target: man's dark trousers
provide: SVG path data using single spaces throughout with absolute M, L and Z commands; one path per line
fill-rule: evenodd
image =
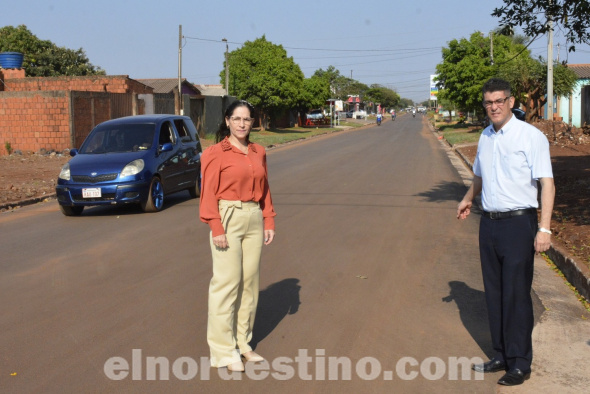
M 530 372 L 532 357 L 532 332 L 534 324 L 531 291 L 534 263 L 534 241 L 537 231 L 538 220 L 535 213 L 501 219 L 492 219 L 481 216 L 479 239 L 481 264 L 493 347 L 496 353 L 495 358 L 506 362 L 509 369 L 517 368 L 526 373 Z

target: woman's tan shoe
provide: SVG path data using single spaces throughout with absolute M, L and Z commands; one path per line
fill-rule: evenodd
M 243 354 L 242 355 L 246 361 L 251 362 L 260 362 L 264 361 L 264 358 L 253 351 L 250 351 Z
M 244 372 L 245 370 L 244 364 L 240 361 L 238 362 L 237 362 L 227 365 L 227 369 L 231 372 Z

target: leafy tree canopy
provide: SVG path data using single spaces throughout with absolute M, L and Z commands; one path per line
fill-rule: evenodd
M 438 76 L 439 98 L 448 100 L 464 110 L 481 110 L 481 89 L 486 80 L 494 75 L 494 70 L 490 60 L 490 45 L 489 38 L 485 38 L 480 32 L 474 32 L 468 40 L 464 38 L 450 41 L 448 48 L 443 48 L 442 53 L 443 62 L 436 66 Z M 494 47 L 499 46 L 498 40 L 494 40 Z M 494 48 L 497 56 L 502 52 Z
M 380 104 L 382 108 L 390 108 L 395 107 L 399 104 L 400 100 L 400 96 L 396 92 L 391 89 L 384 87 L 380 85 L 374 84 L 367 90 L 365 96 L 364 101 L 371 101 L 375 103 Z
M 522 37 L 511 37 L 498 34 L 493 34 L 494 61 L 492 62 L 490 54 L 490 37 L 486 37 L 478 31 L 471 35 L 470 40 L 464 39 L 451 41 L 448 48 L 443 48 L 443 62 L 437 65 L 439 93 L 440 100 L 447 100 L 462 110 L 475 110 L 483 115 L 483 108 L 481 104 L 481 90 L 484 83 L 491 77 L 502 77 L 511 83 L 512 95 L 517 99 L 517 105 L 521 103 L 526 104 L 527 120 L 534 118 L 540 107 L 545 104 L 547 68 L 545 63 L 541 60 L 531 58 L 530 52 L 522 43 Z M 559 95 L 566 95 L 572 92 L 576 80 L 575 74 L 563 65 L 555 64 L 554 69 L 554 92 Z
M 333 66 L 329 66 L 326 70 L 320 69 L 315 71 L 314 75 L 327 81 L 328 81 L 332 94 L 332 98 L 343 100 L 347 100 L 349 95 L 357 95 L 362 96 L 369 86 L 359 83 L 359 82 L 344 76 L 339 73 L 341 72 Z
M 406 108 L 414 106 L 414 104 L 413 100 L 406 98 L 401 98 L 399 103 L 399 107 L 402 108 Z
M 280 45 L 275 45 L 263 36 L 253 41 L 246 41 L 242 47 L 235 50 L 229 54 L 230 86 L 230 94 L 250 102 L 260 111 L 262 128 L 268 127 L 268 117 L 280 114 L 284 110 L 301 105 L 304 76 L 300 68 L 294 61 L 292 57 L 288 57 L 285 49 Z M 220 74 L 221 81 L 225 79 L 223 70 Z
M 328 81 L 315 75 L 310 78 L 304 79 L 302 92 L 300 98 L 299 110 L 304 111 L 310 109 L 323 107 L 327 100 L 331 98 L 330 85 Z
M 568 51 L 575 51 L 575 44 L 580 43 L 590 44 L 590 26 L 588 22 L 590 18 L 590 2 L 586 0 L 534 0 L 530 1 L 518 0 L 503 0 L 504 6 L 494 9 L 492 16 L 499 17 L 502 25 L 511 29 L 517 26 L 522 27 L 524 34 L 530 37 L 537 37 L 548 32 L 548 20 L 550 16 L 554 23 L 554 29 L 559 29 L 565 32 L 566 40 L 570 45 Z
M 25 25 L 21 25 L 17 27 L 7 26 L 0 28 L 0 52 L 20 52 L 24 54 L 24 58 L 23 67 L 27 76 L 38 77 L 65 76 L 104 75 L 105 71 L 91 64 L 82 49 L 73 50 L 58 46 L 48 40 L 41 40 L 29 31 Z

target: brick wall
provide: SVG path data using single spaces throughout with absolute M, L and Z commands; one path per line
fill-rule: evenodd
M 43 149 L 59 151 L 79 146 L 94 126 L 103 121 L 113 118 L 142 112 L 140 104 L 130 96 L 138 94 L 152 94 L 154 89 L 125 76 L 46 77 L 23 78 L 25 72 L 13 72 L 0 69 L 0 85 L 4 88 L 0 92 L 0 155 L 6 155 L 5 143 L 10 143 L 12 150 L 37 152 Z M 132 108 L 133 103 L 140 108 Z
M 7 155 L 5 144 L 9 142 L 13 150 L 38 152 L 43 149 L 60 151 L 70 147 L 69 103 L 70 99 L 67 92 L 5 92 L 0 95 L 0 154 Z
M 54 91 L 58 90 L 69 91 L 87 91 L 98 92 L 121 93 L 128 93 L 145 94 L 152 93 L 153 89 L 134 80 L 128 78 L 128 76 L 92 76 L 70 77 L 39 77 L 11 78 L 6 74 L 4 82 L 4 91 Z

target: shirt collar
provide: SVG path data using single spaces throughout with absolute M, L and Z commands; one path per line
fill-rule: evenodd
M 233 146 L 229 140 L 229 137 L 225 137 L 221 142 L 221 147 L 223 151 L 225 151 L 232 150 Z M 256 145 L 251 142 L 249 142 L 248 145 L 248 149 L 253 151 L 253 152 L 257 153 L 257 151 L 255 146 Z
M 511 117 L 497 133 L 492 123 L 489 127 L 489 132 L 491 135 L 504 134 L 512 129 L 513 126 L 516 118 L 513 113 L 512 115 L 511 113 Z

